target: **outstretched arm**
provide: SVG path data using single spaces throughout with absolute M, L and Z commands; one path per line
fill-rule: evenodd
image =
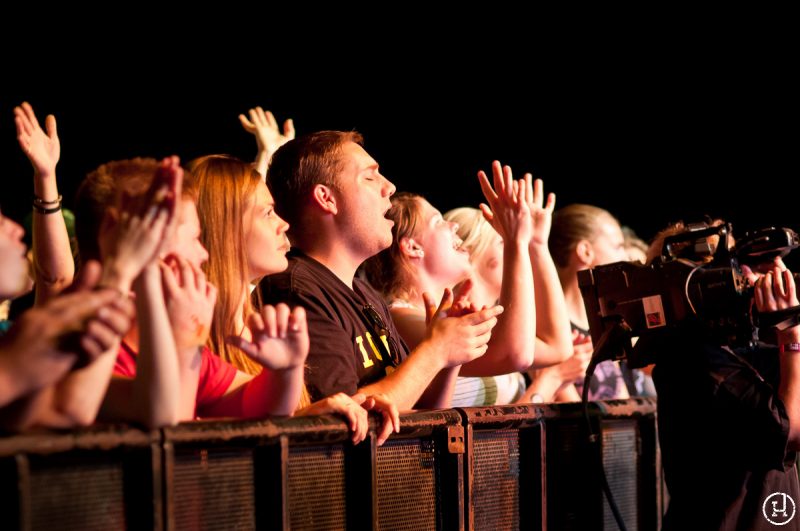
M 565 299 L 555 264 L 549 251 L 548 242 L 555 203 L 555 193 L 548 194 L 546 204 L 544 200 L 543 183 L 541 179 L 536 179 L 531 187 L 532 175 L 526 174 L 527 195 L 534 227 L 529 246 L 535 291 L 536 309 L 536 354 L 534 366 L 543 367 L 564 361 L 569 357 L 573 350 L 571 331 Z
M 61 210 L 61 197 L 58 192 L 56 177 L 56 166 L 60 157 L 60 142 L 58 137 L 55 116 L 48 115 L 45 122 L 46 132 L 42 130 L 30 104 L 24 101 L 20 106 L 14 108 L 15 123 L 19 145 L 30 161 L 34 170 L 33 241 L 34 268 L 35 274 L 36 304 L 40 305 L 59 293 L 72 283 L 75 271 L 74 262 L 70 247 L 68 234 Z
M 482 204 L 481 209 L 486 219 L 503 239 L 503 273 L 500 297 L 500 303 L 506 310 L 498 319 L 485 355 L 461 368 L 461 376 L 489 376 L 525 370 L 533 363 L 537 316 L 534 295 L 534 281 L 528 247 L 533 231 L 532 217 L 529 208 L 529 196 L 533 193 L 525 188 L 526 180 L 513 181 L 511 168 L 494 161 L 492 165 L 494 187 L 490 183 L 484 171 L 478 173 L 479 181 L 488 205 Z

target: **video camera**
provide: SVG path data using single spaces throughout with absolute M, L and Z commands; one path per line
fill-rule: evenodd
M 755 266 L 786 255 L 800 244 L 797 233 L 787 228 L 768 228 L 746 234 L 739 242 L 734 243 L 731 224 L 726 223 L 710 226 L 704 223 L 690 225 L 680 233 L 665 238 L 661 255 L 647 265 L 619 262 L 578 272 L 578 278 L 587 313 L 596 354 L 603 359 L 621 359 L 627 357 L 630 367 L 640 367 L 655 361 L 646 357 L 650 346 L 679 327 L 693 327 L 710 340 L 722 345 L 740 346 L 754 343 L 757 339 L 756 325 L 773 325 L 788 319 L 797 320 L 798 308 L 763 315 L 760 323 L 755 322 L 751 313 L 753 289 L 748 287 L 740 265 Z M 637 337 L 636 347 L 632 340 Z

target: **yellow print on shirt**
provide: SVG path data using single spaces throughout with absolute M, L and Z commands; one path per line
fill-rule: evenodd
M 364 368 L 368 368 L 374 365 L 373 361 L 370 357 L 364 345 L 363 336 L 357 336 L 356 341 L 363 359 L 362 363 Z M 369 345 L 376 358 L 380 361 L 384 361 L 378 348 L 374 344 L 372 336 L 369 332 L 365 332 L 366 337 Z M 381 335 L 380 340 L 386 348 L 386 351 L 389 352 L 389 347 L 386 335 Z

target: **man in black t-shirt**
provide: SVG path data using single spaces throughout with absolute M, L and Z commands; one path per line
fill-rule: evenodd
M 293 248 L 287 271 L 266 278 L 260 283 L 265 302 L 305 306 L 308 319 L 310 350 L 307 362 L 306 381 L 313 398 L 317 399 L 337 392 L 387 395 L 401 410 L 434 405 L 448 392 L 436 377 L 442 370 L 468 362 L 482 355 L 501 306 L 457 316 L 447 316 L 447 307 L 451 301 L 446 294 L 424 340 L 410 353 L 397 332 L 384 302 L 366 283 L 354 278 L 357 269 L 363 261 L 391 245 L 393 222 L 385 217 L 395 186 L 379 173 L 377 162 L 363 149 L 361 136 L 354 132 L 323 131 L 294 139 L 277 150 L 270 163 L 267 178 L 279 215 L 290 223 L 289 235 Z

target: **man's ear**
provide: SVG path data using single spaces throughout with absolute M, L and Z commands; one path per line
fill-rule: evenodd
M 594 252 L 593 245 L 587 240 L 583 239 L 578 242 L 575 249 L 575 254 L 577 258 L 578 263 L 586 267 L 590 267 L 594 260 Z
M 400 248 L 403 255 L 409 258 L 420 258 L 424 257 L 424 251 L 422 247 L 415 239 L 407 237 L 402 237 L 399 243 Z
M 333 214 L 338 214 L 338 209 L 336 199 L 331 188 L 322 184 L 316 184 L 313 189 L 313 202 L 326 212 Z

